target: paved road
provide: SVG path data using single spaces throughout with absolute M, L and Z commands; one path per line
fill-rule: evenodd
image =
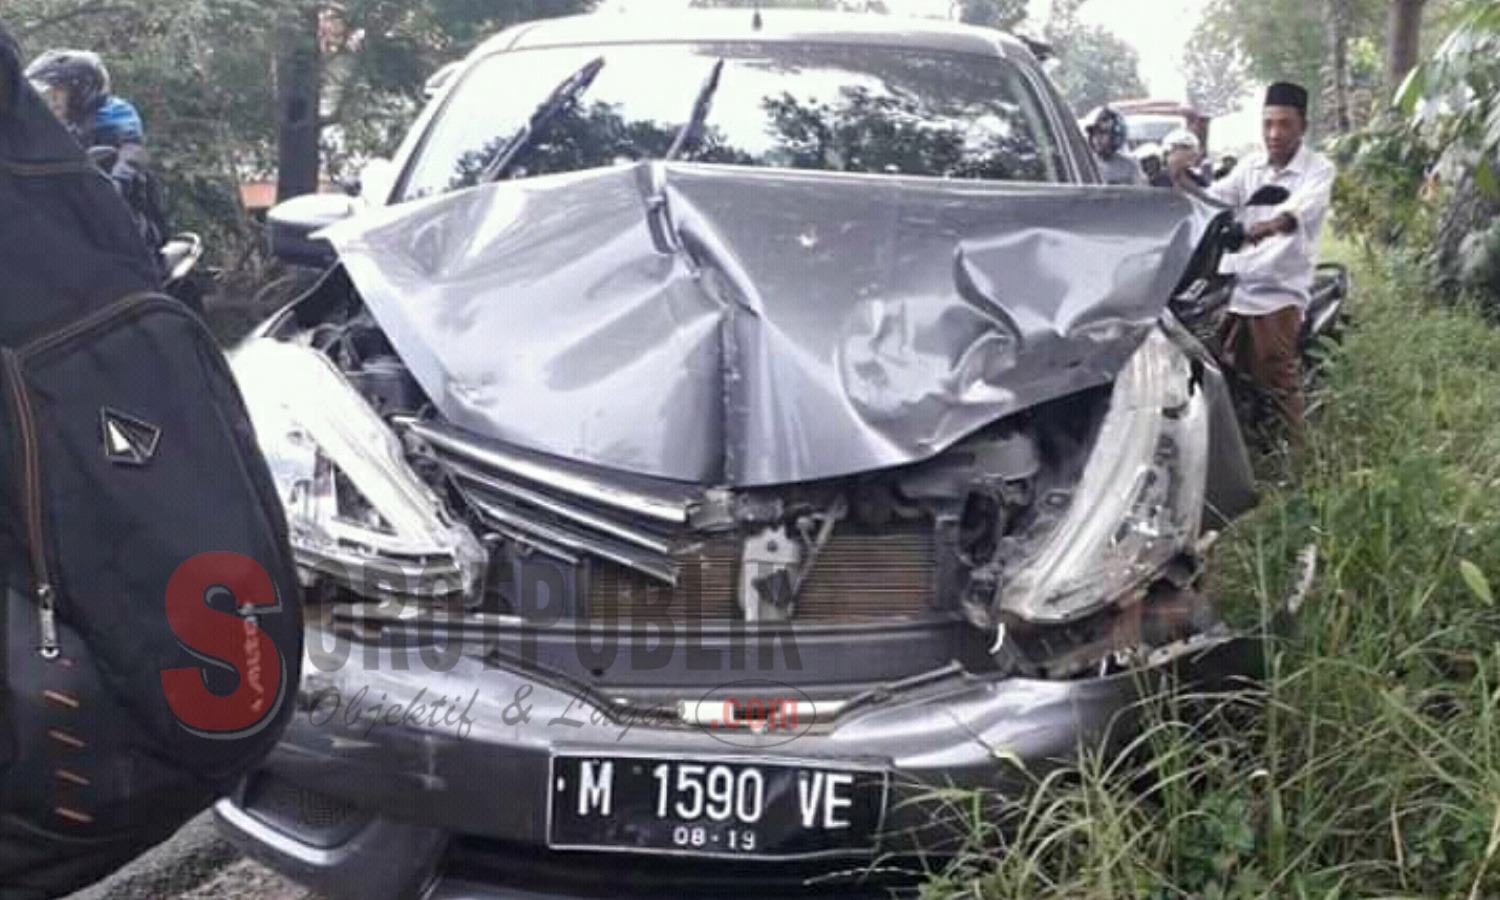
M 219 836 L 207 812 L 184 826 L 172 839 L 142 856 L 103 882 L 69 896 L 66 900 L 248 900 L 318 900 L 317 896 L 243 858 Z

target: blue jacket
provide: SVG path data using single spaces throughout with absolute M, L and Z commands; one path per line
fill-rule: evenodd
M 85 147 L 108 146 L 116 148 L 119 153 L 110 174 L 141 223 L 143 235 L 154 250 L 166 240 L 167 226 L 148 176 L 149 155 L 145 148 L 143 123 L 138 111 L 130 102 L 112 95 L 97 109 Z

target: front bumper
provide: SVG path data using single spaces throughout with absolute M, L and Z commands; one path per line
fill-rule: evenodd
M 862 895 L 886 854 L 941 853 L 962 838 L 962 823 L 944 822 L 929 804 L 912 801 L 936 788 L 985 788 L 1012 797 L 1025 791 L 1030 775 L 1075 758 L 1079 747 L 1119 739 L 1133 724 L 1132 707 L 1153 674 L 1171 668 L 1199 680 L 1254 673 L 1259 667 L 1259 641 L 1226 635 L 1159 650 L 1148 668 L 1059 682 L 956 673 L 849 711 L 789 741 L 784 735 L 739 733 L 732 744 L 699 728 L 620 721 L 586 695 L 476 654 L 461 654 L 442 672 L 376 644 L 356 645 L 346 664 L 328 672 L 306 665 L 298 711 L 281 744 L 238 792 L 215 807 L 220 827 L 247 854 L 327 895 L 339 897 L 510 897 L 671 896 L 790 895 L 804 887 L 821 896 Z M 879 857 L 851 857 L 813 865 L 780 860 L 677 860 L 653 856 L 627 877 L 619 857 L 547 849 L 550 754 L 560 751 L 677 755 L 707 762 L 730 756 L 882 765 L 892 773 Z M 817 878 L 838 870 L 851 876 L 824 883 Z

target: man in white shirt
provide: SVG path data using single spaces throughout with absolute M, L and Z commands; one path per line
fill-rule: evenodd
M 1274 397 L 1295 446 L 1303 441 L 1305 400 L 1301 387 L 1299 336 L 1314 277 L 1315 259 L 1322 227 L 1328 213 L 1335 170 L 1330 160 L 1305 145 L 1307 91 L 1298 85 L 1278 81 L 1267 89 L 1262 125 L 1265 149 L 1241 161 L 1228 175 L 1206 188 L 1216 199 L 1239 206 L 1260 187 L 1273 184 L 1286 188 L 1291 196 L 1277 207 L 1248 207 L 1240 217 L 1247 227 L 1247 247 L 1226 257 L 1222 271 L 1236 273 L 1237 283 L 1230 303 L 1225 338 L 1231 360 Z M 1180 175 L 1182 165 L 1172 164 L 1174 179 Z

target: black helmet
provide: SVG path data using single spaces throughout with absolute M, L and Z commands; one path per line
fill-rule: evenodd
M 29 65 L 24 75 L 39 88 L 62 88 L 68 92 L 67 118 L 74 123 L 84 123 L 94 114 L 110 93 L 110 77 L 99 55 L 89 51 L 57 49 L 45 52 Z
M 1124 118 L 1117 112 L 1106 105 L 1094 110 L 1085 120 L 1085 132 L 1091 134 L 1102 131 L 1108 134 L 1110 153 L 1119 153 L 1127 144 L 1127 127 Z

